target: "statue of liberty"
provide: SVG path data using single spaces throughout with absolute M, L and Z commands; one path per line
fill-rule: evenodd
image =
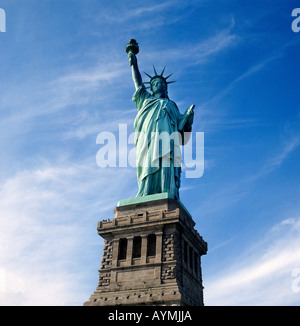
M 132 98 L 136 105 L 138 112 L 134 123 L 136 154 L 136 158 L 137 176 L 139 189 L 137 197 L 161 193 L 167 193 L 175 199 L 179 200 L 179 194 L 181 170 L 181 152 L 180 145 L 184 145 L 188 140 L 186 133 L 191 132 L 194 114 L 194 105 L 188 108 L 184 114 L 181 114 L 176 104 L 168 98 L 168 84 L 173 83 L 172 81 L 167 81 L 172 74 L 166 77 L 163 76 L 165 68 L 159 75 L 154 67 L 154 76 L 144 73 L 150 78 L 150 82 L 143 82 L 138 66 L 136 55 L 139 51 L 138 43 L 133 39 L 126 45 L 126 50 L 129 59 L 129 63 L 132 68 L 132 76 L 136 91 Z M 149 84 L 151 93 L 147 91 L 145 84 Z

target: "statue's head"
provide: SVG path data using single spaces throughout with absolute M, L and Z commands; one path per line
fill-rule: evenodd
M 153 94 L 160 93 L 165 93 L 166 96 L 167 94 L 167 85 L 166 81 L 162 78 L 157 77 L 153 79 L 152 79 L 150 83 L 150 87 Z
M 175 82 L 173 81 L 168 82 L 167 80 L 172 74 L 168 75 L 170 76 L 164 77 L 163 75 L 165 68 L 163 70 L 161 73 L 162 74 L 157 74 L 155 67 L 153 65 L 155 75 L 153 76 L 148 75 L 150 74 L 144 73 L 150 78 L 150 82 L 144 82 L 151 85 L 150 86 L 146 88 L 150 88 L 152 92 L 152 94 L 164 93 L 165 97 L 168 98 L 168 84 L 173 83 Z

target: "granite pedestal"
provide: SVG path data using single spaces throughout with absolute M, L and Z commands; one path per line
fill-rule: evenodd
M 98 222 L 97 232 L 104 240 L 103 255 L 99 272 L 99 280 L 97 288 L 84 305 L 89 306 L 146 305 L 200 306 L 204 304 L 201 268 L 201 256 L 207 253 L 207 244 L 195 229 L 195 223 L 186 208 L 178 201 L 165 194 L 159 194 L 126 200 L 118 203 L 114 211 L 115 217 L 111 220 L 103 220 Z

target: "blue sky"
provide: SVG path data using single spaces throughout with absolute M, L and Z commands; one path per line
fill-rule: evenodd
M 182 179 L 181 200 L 193 216 L 198 231 L 208 243 L 208 254 L 202 258 L 205 305 L 299 305 L 300 293 L 296 277 L 300 266 L 300 184 L 299 161 L 300 157 L 299 68 L 300 34 L 292 31 L 292 9 L 299 7 L 299 2 L 270 0 L 173 1 L 29 0 L 0 0 L 0 7 L 6 12 L 6 33 L 0 33 L 0 134 L 0 305 L 82 305 L 96 288 L 103 244 L 96 230 L 97 220 L 113 218 L 113 210 L 119 200 L 134 197 L 137 191 L 136 172 L 134 168 L 100 168 L 96 163 L 96 155 L 101 146 L 96 143 L 97 135 L 105 130 L 117 134 L 119 124 L 128 124 L 128 133 L 132 131 L 136 110 L 131 98 L 134 90 L 124 45 L 133 37 L 140 43 L 139 63 L 141 70 L 151 74 L 153 63 L 159 71 L 166 65 L 166 74 L 172 73 L 177 82 L 169 86 L 169 97 L 176 102 L 181 112 L 192 104 L 196 104 L 193 132 L 204 132 L 205 171 L 200 179 Z

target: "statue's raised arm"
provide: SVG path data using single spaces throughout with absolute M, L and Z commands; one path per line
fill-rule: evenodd
M 136 55 L 139 51 L 139 47 L 137 42 L 133 39 L 131 39 L 127 45 L 126 47 L 126 51 L 128 55 L 129 63 L 132 68 L 132 76 L 135 87 L 137 89 L 141 86 L 142 82 L 142 78 L 138 67 Z

